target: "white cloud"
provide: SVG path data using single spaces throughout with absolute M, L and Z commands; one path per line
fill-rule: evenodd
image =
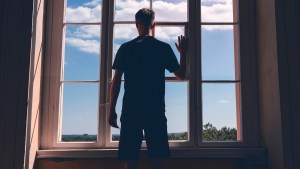
M 101 0 L 92 0 L 91 2 L 87 2 L 82 5 L 86 6 L 96 6 L 100 4 L 101 2 Z
M 68 36 L 70 36 L 80 38 L 86 39 L 87 38 L 100 38 L 100 26 L 98 25 L 95 25 L 91 26 L 80 26 L 75 29 L 75 31 L 72 31 L 68 32 Z
M 114 46 L 113 53 L 114 51 L 113 56 L 115 56 L 117 52 L 121 45 L 122 44 L 114 43 Z
M 156 15 L 156 20 L 159 21 L 181 21 L 186 22 L 187 20 L 187 4 L 186 2 L 174 3 L 170 3 L 163 1 L 155 1 L 153 4 L 153 10 L 155 11 Z
M 157 38 L 164 41 L 175 41 L 173 42 L 177 41 L 178 36 L 180 35 L 184 35 L 184 28 L 182 27 L 156 27 L 155 30 L 156 31 L 155 34 L 156 38 Z
M 202 22 L 232 22 L 233 20 L 233 12 L 232 1 L 230 0 L 205 0 L 201 6 L 202 18 L 201 16 Z M 220 27 L 220 29 L 224 29 L 227 27 Z M 216 26 L 215 28 L 217 28 Z M 205 3 L 206 2 L 208 3 Z
M 134 24 L 130 25 L 124 24 L 118 24 L 120 25 L 115 25 L 114 30 L 114 38 L 119 39 L 132 39 L 138 36 L 138 33 L 135 25 Z
M 92 6 L 91 4 L 93 4 L 93 1 L 92 1 L 86 6 L 79 6 L 75 8 L 69 7 L 67 7 L 66 12 L 66 18 L 67 22 L 100 22 L 101 20 L 101 6 L 100 4 L 96 6 Z M 92 7 L 90 9 L 89 5 L 90 6 Z
M 99 38 L 100 34 L 100 27 L 96 26 L 81 26 L 70 32 L 66 39 L 68 44 L 76 47 L 80 50 L 90 53 L 99 53 L 99 42 L 90 38 Z M 232 0 L 202 0 L 202 21 L 212 21 L 217 22 L 232 21 Z M 99 0 L 92 0 L 89 2 L 85 2 L 82 6 L 74 7 L 67 7 L 67 22 L 100 22 L 101 18 L 101 4 Z M 186 14 L 187 6 L 186 2 L 178 2 L 174 3 L 162 1 L 154 1 L 153 6 L 157 16 L 156 15 L 157 20 L 170 21 L 174 20 L 177 21 L 186 21 Z M 134 16 L 137 10 L 144 7 L 149 7 L 149 1 L 143 0 L 138 1 L 136 0 L 116 0 L 116 20 L 134 20 Z M 183 34 L 183 28 L 179 27 L 156 27 L 156 37 L 164 41 L 177 41 L 177 36 Z M 138 34 L 135 25 L 115 25 L 114 39 L 124 39 L 129 40 L 135 38 Z M 213 31 L 214 30 L 230 30 L 234 27 L 230 25 L 211 25 L 201 27 L 205 30 Z
M 81 51 L 86 52 L 92 54 L 99 54 L 100 50 L 100 45 L 99 41 L 93 40 L 84 40 L 79 38 L 67 37 L 66 40 L 66 44 L 77 48 Z
M 217 103 L 229 103 L 230 101 L 229 100 L 222 99 L 217 101 L 219 102 Z
M 150 7 L 150 3 L 146 0 L 139 1 L 133 0 L 116 0 L 116 7 L 115 16 L 115 20 L 119 20 L 134 21 L 135 19 L 134 17 L 136 12 L 140 9 L 143 8 L 148 8 Z

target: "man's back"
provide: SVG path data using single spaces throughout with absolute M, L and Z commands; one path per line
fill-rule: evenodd
M 135 117 L 139 115 L 146 118 L 149 115 L 155 115 L 152 113 L 163 113 L 165 110 L 165 101 L 164 103 L 165 88 L 164 73 L 166 68 L 171 72 L 172 72 L 178 69 L 179 65 L 171 48 L 168 44 L 160 41 L 151 36 L 138 36 L 137 38 L 122 45 L 117 53 L 113 68 L 121 70 L 124 72 L 125 80 L 125 92 L 123 100 L 122 116 L 129 116 L 134 115 Z

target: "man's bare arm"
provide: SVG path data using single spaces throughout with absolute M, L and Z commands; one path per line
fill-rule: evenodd
M 119 126 L 117 124 L 117 116 L 116 111 L 115 109 L 119 93 L 121 84 L 121 80 L 123 72 L 119 70 L 115 70 L 115 73 L 112 82 L 111 82 L 112 84 L 110 92 L 110 107 L 109 112 L 110 110 L 109 118 L 109 122 L 110 126 L 117 128 L 119 128 Z
M 176 42 L 175 44 L 179 53 L 180 53 L 180 67 L 176 72 L 175 70 L 174 74 L 178 80 L 183 80 L 185 79 L 186 71 L 186 62 L 187 58 L 188 44 L 188 39 L 181 35 L 182 36 L 178 36 L 178 45 Z

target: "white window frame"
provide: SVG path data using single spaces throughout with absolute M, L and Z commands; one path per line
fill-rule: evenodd
M 241 46 L 235 49 L 235 54 L 242 56 L 236 58 L 236 65 L 239 65 L 240 81 L 240 91 L 237 96 L 237 100 L 241 96 L 241 107 L 238 108 L 240 121 L 238 128 L 242 135 L 238 136 L 241 141 L 233 142 L 203 142 L 201 133 L 203 129 L 202 120 L 202 98 L 201 59 L 196 56 L 201 56 L 201 49 L 196 46 L 201 46 L 201 10 L 201 1 L 188 0 L 188 23 L 164 22 L 157 22 L 157 25 L 185 25 L 187 29 L 185 30 L 190 39 L 189 47 L 188 70 L 187 77 L 189 80 L 189 100 L 188 104 L 189 108 L 188 120 L 189 130 L 189 141 L 170 141 L 171 148 L 208 148 L 225 147 L 229 148 L 244 147 L 257 147 L 259 144 L 258 124 L 252 125 L 248 120 L 258 121 L 257 88 L 256 84 L 257 78 L 256 72 L 255 33 L 255 20 L 250 16 L 255 14 L 255 4 L 249 0 L 240 0 L 238 4 L 235 8 L 239 8 L 239 15 L 240 21 L 231 24 L 239 24 L 240 31 L 235 31 L 235 37 L 234 41 Z M 47 5 L 46 34 L 44 70 L 43 91 L 42 126 L 41 149 L 72 149 L 76 148 L 83 149 L 96 149 L 117 148 L 117 142 L 111 142 L 110 137 L 110 128 L 107 123 L 109 93 L 111 73 L 111 68 L 113 49 L 113 29 L 114 23 L 113 19 L 114 9 L 114 1 L 110 0 L 102 0 L 101 42 L 101 61 L 99 78 L 101 83 L 99 90 L 99 97 L 98 128 L 98 142 L 57 142 L 58 138 L 60 103 L 61 93 L 60 87 L 62 71 L 62 58 L 64 51 L 64 33 L 62 27 L 64 24 L 65 0 L 60 1 L 52 0 L 48 0 Z M 228 24 L 230 23 L 206 23 L 209 24 Z M 165 80 L 175 80 L 175 78 L 168 78 Z M 236 2 L 239 0 L 232 0 Z M 90 81 L 85 83 L 91 83 Z

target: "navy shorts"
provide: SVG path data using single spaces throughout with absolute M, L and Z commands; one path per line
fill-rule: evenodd
M 148 156 L 151 158 L 166 158 L 170 156 L 169 149 L 168 137 L 167 126 L 167 121 L 165 117 L 161 118 L 147 118 L 142 120 L 130 119 L 123 119 L 121 123 L 121 129 L 119 145 L 118 158 L 121 160 L 135 160 L 139 158 L 140 151 L 143 138 L 143 131 L 144 129 L 145 138 L 148 151 Z

